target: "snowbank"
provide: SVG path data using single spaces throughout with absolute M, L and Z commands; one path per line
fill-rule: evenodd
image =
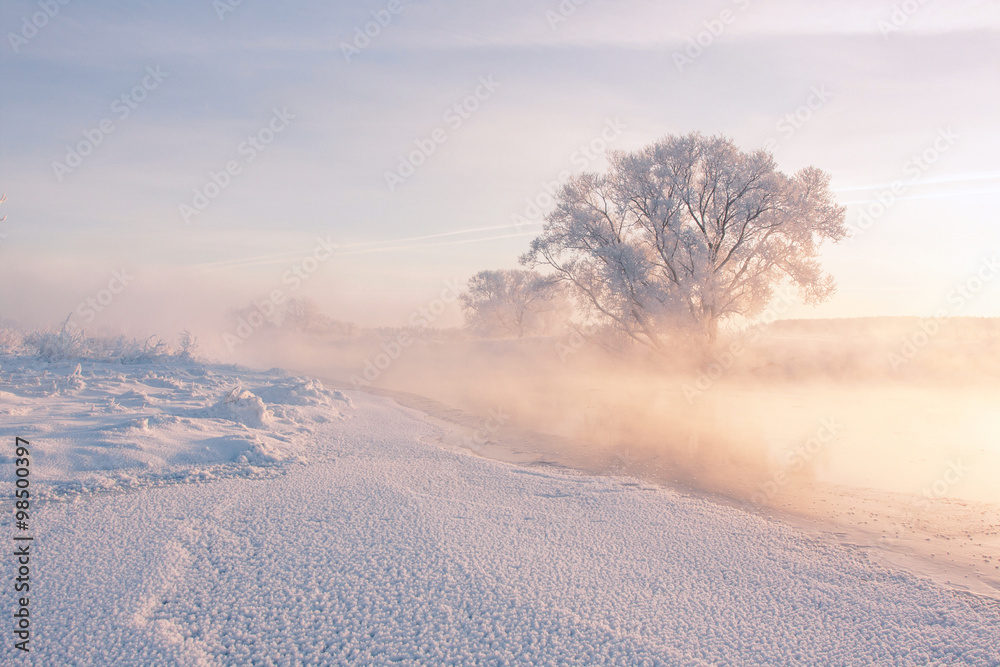
M 0 355 L 0 436 L 22 436 L 36 443 L 32 486 L 40 498 L 236 476 L 257 477 L 281 473 L 287 464 L 307 462 L 315 452 L 313 434 L 317 425 L 346 419 L 351 407 L 350 399 L 339 392 L 327 391 L 319 382 L 302 378 L 279 377 L 229 366 L 204 365 L 177 357 L 165 357 L 155 361 L 123 364 L 88 360 L 44 360 L 37 357 Z M 9 456 L 0 455 L 0 484 L 11 480 L 13 472 Z

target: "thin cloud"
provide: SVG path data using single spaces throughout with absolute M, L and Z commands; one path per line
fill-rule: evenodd
M 482 242 L 537 234 L 534 232 L 522 232 L 506 235 L 500 235 L 449 242 L 412 245 L 409 242 L 511 228 L 511 224 L 450 231 L 426 235 L 378 241 L 361 242 L 337 245 L 338 251 L 331 254 L 339 256 L 363 254 L 402 249 L 414 249 Z M 290 251 L 281 253 L 227 261 L 198 264 L 193 268 L 236 269 L 270 265 L 302 255 L 302 251 Z M 543 224 L 539 221 L 525 223 L 534 226 Z

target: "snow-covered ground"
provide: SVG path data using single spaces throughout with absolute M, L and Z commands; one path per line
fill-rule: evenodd
M 9 631 L 0 659 L 43 665 L 401 664 L 842 665 L 999 665 L 1000 661 L 1000 604 L 951 590 L 872 561 L 864 550 L 815 538 L 760 516 L 631 480 L 591 476 L 557 468 L 510 465 L 438 443 L 442 429 L 385 397 L 333 391 L 308 378 L 167 360 L 144 364 L 46 363 L 11 355 L 0 359 L 0 436 L 11 445 L 16 434 L 32 442 L 33 487 L 44 499 L 35 505 L 32 583 L 32 652 L 13 657 Z M 0 469 L 4 502 L 3 534 L 11 538 L 12 459 L 5 450 Z M 2 609 L 12 610 L 12 559 L 6 559 Z
M 272 474 L 280 463 L 308 461 L 312 448 L 311 432 L 316 425 L 344 418 L 351 401 L 340 391 L 327 391 L 319 381 L 285 376 L 282 371 L 248 374 L 230 368 L 207 368 L 199 364 L 165 362 L 133 365 L 98 363 L 26 363 L 9 357 L 0 362 L 0 412 L 6 437 L 17 435 L 38 443 L 32 450 L 36 498 L 132 488 L 182 481 L 203 481 L 222 476 Z M 13 480 L 12 451 L 0 456 L 0 479 Z

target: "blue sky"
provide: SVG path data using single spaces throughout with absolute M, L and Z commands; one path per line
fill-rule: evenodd
M 37 35 L 23 25 L 42 10 L 38 2 L 3 3 L 0 189 L 8 195 L 0 248 L 0 316 L 35 325 L 60 320 L 125 266 L 136 278 L 100 319 L 108 326 L 140 322 L 151 327 L 211 317 L 286 284 L 281 278 L 323 238 L 344 246 L 289 294 L 313 298 L 330 313 L 367 324 L 401 323 L 452 279 L 463 280 L 480 269 L 514 266 L 539 224 L 513 225 L 562 171 L 600 170 L 604 159 L 579 151 L 605 134 L 608 149 L 634 150 L 670 132 L 725 133 L 746 149 L 770 145 L 784 171 L 813 164 L 830 172 L 851 224 L 874 210 L 868 229 L 823 254 L 841 289 L 827 305 L 794 311 L 803 317 L 932 313 L 1000 247 L 996 211 L 1000 202 L 1000 128 L 997 124 L 1000 2 L 764 2 L 599 2 L 400 2 L 398 13 L 387 13 L 388 2 L 327 3 L 243 1 L 219 16 L 214 2 L 52 3 Z M 239 169 L 204 209 L 186 220 L 179 211 L 234 161 Z M 956 315 L 1000 315 L 999 280 L 987 284 Z M 385 179 L 418 144 L 436 148 L 391 191 Z M 385 23 L 368 45 L 346 58 L 343 49 L 376 13 Z M 102 137 L 70 172 L 52 166 L 95 133 Z M 246 140 L 267 128 L 277 110 L 287 121 L 261 150 L 247 150 Z M 872 205 L 896 181 L 904 181 L 883 213 Z M 912 158 L 927 151 L 934 162 L 915 168 Z

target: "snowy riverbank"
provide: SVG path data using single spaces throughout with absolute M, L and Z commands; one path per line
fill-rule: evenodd
M 945 664 L 996 665 L 1000 660 L 1000 606 L 873 562 L 863 550 L 814 539 L 781 523 L 705 500 L 634 481 L 490 460 L 436 443 L 443 430 L 388 399 L 361 393 L 340 394 L 307 379 L 185 362 L 131 365 L 48 363 L 5 356 L 0 362 L 0 434 L 10 442 L 18 434 L 34 443 L 36 483 L 47 499 L 36 504 L 32 650 L 28 664 L 470 664 Z M 0 484 L 12 489 L 13 464 L 3 460 Z M 11 591 L 4 586 L 2 604 L 11 609 Z M 10 513 L 5 511 L 3 532 L 11 535 Z

